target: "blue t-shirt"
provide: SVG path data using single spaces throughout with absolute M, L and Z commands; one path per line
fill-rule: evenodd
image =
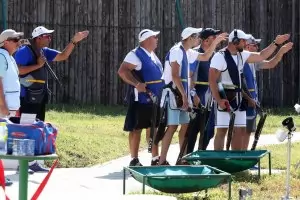
M 14 56 L 14 57 L 16 61 L 17 65 L 24 66 L 29 66 L 35 64 L 36 62 L 35 58 L 31 49 L 27 46 L 23 46 L 17 50 Z M 44 47 L 43 50 L 45 56 L 48 62 L 52 62 L 54 59 L 60 52 L 56 50 L 50 48 Z M 21 97 L 24 97 L 25 95 L 25 89 L 21 84 Z

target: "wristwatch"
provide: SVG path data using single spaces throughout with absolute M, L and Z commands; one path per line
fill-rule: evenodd
M 275 47 L 279 47 L 279 44 L 276 43 L 274 39 L 273 44 L 277 46 Z
M 71 42 L 75 47 L 77 43 L 78 42 L 74 42 L 73 38 L 71 41 Z

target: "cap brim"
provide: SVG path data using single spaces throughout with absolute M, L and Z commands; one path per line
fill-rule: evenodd
M 24 36 L 24 33 L 22 32 L 16 32 L 18 33 L 14 34 L 14 37 L 17 37 Z
M 154 33 L 153 36 L 156 36 L 160 34 L 160 31 L 155 31 L 157 32 L 152 32 Z
M 242 37 L 240 37 L 240 39 L 244 39 L 247 40 L 251 39 L 252 35 L 250 34 L 246 34 Z
M 47 33 L 45 34 L 53 33 L 55 31 L 53 30 L 49 30 L 44 33 L 44 34 Z
M 255 39 L 256 44 L 257 43 L 260 43 L 261 41 L 261 39 Z
M 204 29 L 202 28 L 196 28 L 194 32 L 195 33 L 199 33 Z

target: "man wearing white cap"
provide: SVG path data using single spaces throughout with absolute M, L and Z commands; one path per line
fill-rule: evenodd
M 181 148 L 190 118 L 189 117 L 188 108 L 193 106 L 190 97 L 190 85 L 189 81 L 190 73 L 190 63 L 192 63 L 196 60 L 206 61 L 210 58 L 214 51 L 216 47 L 221 41 L 225 39 L 226 34 L 222 34 L 216 38 L 212 44 L 209 48 L 205 53 L 199 53 L 191 48 L 195 47 L 199 45 L 199 35 L 202 29 L 200 28 L 187 27 L 182 31 L 181 36 L 181 42 L 172 47 L 166 57 L 165 66 L 163 76 L 164 82 L 170 86 L 163 90 L 162 99 L 162 104 L 167 101 L 167 129 L 165 134 L 162 140 L 162 145 L 160 158 L 159 165 L 169 165 L 166 158 L 169 146 L 171 142 L 173 135 L 177 129 L 180 124 L 181 128 L 179 132 L 179 138 L 180 148 Z M 178 90 L 178 97 L 181 98 L 180 105 L 172 102 L 176 102 L 176 94 L 171 90 Z
M 158 44 L 158 35 L 160 32 L 156 32 L 148 29 L 144 29 L 138 34 L 139 46 L 132 50 L 127 54 L 118 71 L 118 73 L 122 80 L 129 84 L 131 86 L 129 104 L 124 126 L 124 131 L 129 131 L 129 146 L 131 157 L 130 166 L 142 166 L 138 157 L 138 153 L 142 129 L 147 129 L 147 139 L 149 139 L 149 130 L 153 117 L 153 103 L 148 92 L 149 91 L 157 97 L 160 97 L 161 90 L 164 85 L 163 81 L 161 80 L 162 74 L 162 64 L 154 52 Z M 158 146 L 153 144 L 152 151 L 152 158 L 151 165 L 156 165 L 158 161 Z M 157 126 L 159 117 L 158 116 L 156 124 Z M 156 110 L 159 111 L 159 105 Z
M 16 115 L 16 111 L 20 108 L 20 84 L 18 74 L 18 68 L 15 60 L 12 55 L 18 48 L 20 44 L 19 42 L 20 38 L 24 34 L 21 32 L 17 32 L 11 29 L 8 29 L 3 31 L 0 35 L 0 117 L 3 118 L 8 117 L 12 117 Z M 7 186 L 12 184 L 11 180 L 6 179 L 6 184 Z
M 260 52 L 255 52 L 243 51 L 246 44 L 246 40 L 250 39 L 251 35 L 246 34 L 241 30 L 235 29 L 230 33 L 229 38 L 228 46 L 224 49 L 213 56 L 210 67 L 209 76 L 209 84 L 214 98 L 217 103 L 216 122 L 216 127 L 217 129 L 214 142 L 214 146 L 215 150 L 223 150 L 224 146 L 224 141 L 229 124 L 229 115 L 226 110 L 227 104 L 229 104 L 231 108 L 235 113 L 236 117 L 235 118 L 234 129 L 232 138 L 231 147 L 234 150 L 241 150 L 244 146 L 243 138 L 246 133 L 246 113 L 245 109 L 242 105 L 242 98 L 248 99 L 248 105 L 255 106 L 255 102 L 246 95 L 242 95 L 241 86 L 241 75 L 245 62 L 251 63 L 260 62 L 266 59 L 276 50 L 277 46 L 289 39 L 289 35 L 286 34 L 277 36 L 275 40 L 266 48 Z M 222 86 L 225 90 L 227 99 L 222 99 L 219 93 L 219 87 Z
M 258 71 L 262 69 L 271 69 L 276 67 L 276 66 L 281 60 L 284 54 L 288 52 L 288 51 L 292 49 L 293 44 L 294 43 L 290 42 L 281 47 L 277 53 L 274 57 L 268 60 L 264 60 L 263 62 L 257 63 L 248 63 L 246 62 L 244 66 L 243 73 L 246 81 L 247 87 L 252 97 L 258 105 L 258 91 L 256 77 L 256 71 Z M 244 145 L 245 143 L 244 149 L 247 150 L 249 142 L 251 132 L 254 132 L 256 129 L 256 118 L 257 112 L 256 112 L 254 107 L 252 107 L 248 106 L 246 112 L 247 119 L 246 130 L 247 134 L 245 136 L 244 141 Z M 251 34 L 251 38 L 246 41 L 245 51 L 246 50 L 250 52 L 257 52 L 259 48 L 259 45 L 261 41 L 261 39 L 255 39 Z
M 85 31 L 76 33 L 70 42 L 62 52 L 49 48 L 48 47 L 51 41 L 52 34 L 55 30 L 49 30 L 43 26 L 39 26 L 34 29 L 32 33 L 32 38 L 31 45 L 25 45 L 18 49 L 15 55 L 16 63 L 18 64 L 19 72 L 21 80 L 28 80 L 26 81 L 21 81 L 21 101 L 20 114 L 25 113 L 29 113 L 36 114 L 38 119 L 45 121 L 45 108 L 48 101 L 48 86 L 47 67 L 45 66 L 45 62 L 60 61 L 64 61 L 69 57 L 77 43 L 88 36 L 88 31 Z M 35 162 L 31 162 L 29 168 L 34 171 L 48 171 L 40 166 Z

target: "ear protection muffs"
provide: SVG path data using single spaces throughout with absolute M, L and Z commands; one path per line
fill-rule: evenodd
M 232 42 L 234 45 L 238 45 L 240 42 L 240 38 L 238 38 L 237 31 L 235 28 L 234 32 L 234 36 L 232 40 Z

